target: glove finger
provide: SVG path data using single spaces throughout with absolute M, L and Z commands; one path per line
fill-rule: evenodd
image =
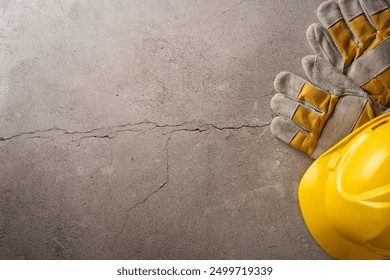
M 299 126 L 289 119 L 282 117 L 278 116 L 273 119 L 270 126 L 271 132 L 275 137 L 297 149 L 311 155 L 313 151 L 313 149 L 308 148 L 306 144 L 311 137 L 309 133 L 305 131 Z
M 302 88 L 306 82 L 305 80 L 294 74 L 289 72 L 280 72 L 275 79 L 274 83 L 274 87 L 277 92 L 285 94 L 290 97 L 290 98 L 295 99 L 297 98 Z
M 294 137 L 298 132 L 302 132 L 306 134 L 308 134 L 308 132 L 304 130 L 298 125 L 291 120 L 287 118 L 280 116 L 276 116 L 272 121 L 270 126 L 271 132 L 272 134 L 281 140 L 289 144 Z
M 314 23 L 315 24 L 310 25 L 306 33 L 307 38 L 310 45 L 316 55 L 326 58 L 338 69 L 342 71 L 344 67 L 343 64 L 343 59 L 342 55 L 333 42 L 333 41 L 327 30 L 322 26 L 318 24 Z
M 320 5 L 317 11 L 317 14 L 320 21 L 328 31 L 344 58 L 344 63 L 345 67 L 349 66 L 354 59 L 357 55 L 358 46 L 353 37 L 353 35 L 344 19 L 338 4 L 332 1 L 327 1 Z
M 309 132 L 315 130 L 320 122 L 322 112 L 317 111 L 316 109 L 304 104 L 303 104 L 296 100 L 289 99 L 285 95 L 278 93 L 271 100 L 271 107 L 274 112 L 278 115 L 292 120 L 304 129 Z M 323 100 L 320 102 L 324 102 Z
M 285 95 L 278 93 L 272 97 L 271 102 L 271 108 L 277 115 L 292 119 L 294 114 L 297 109 L 299 105 L 300 104 L 296 101 L 288 98 L 287 99 Z
M 300 77 L 292 73 L 288 72 L 281 72 L 276 78 L 274 84 L 277 91 L 288 99 L 293 100 L 293 102 L 299 103 L 305 107 L 309 110 L 314 112 L 321 113 L 325 112 L 328 108 L 328 103 L 332 96 L 327 92 L 316 87 L 312 85 Z M 296 103 L 295 106 L 289 105 L 289 108 L 291 108 L 297 109 Z M 286 117 L 291 117 L 291 115 L 285 114 Z M 280 100 L 280 95 L 275 100 Z M 285 101 L 286 104 L 289 101 Z
M 372 42 L 376 39 L 380 41 L 382 39 L 376 37 L 376 30 L 372 26 L 365 14 L 363 9 L 358 0 L 339 0 L 340 9 L 344 18 L 348 24 L 356 38 L 361 42 L 361 48 L 366 49 L 371 45 L 375 46 L 379 42 Z
M 361 0 L 361 2 L 364 7 L 367 11 L 368 13 L 371 17 L 372 22 L 374 23 L 375 27 L 382 36 L 383 37 L 388 37 L 390 34 L 390 14 L 389 5 L 385 2 L 382 0 Z

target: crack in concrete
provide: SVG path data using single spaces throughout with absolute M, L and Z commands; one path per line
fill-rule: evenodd
M 104 130 L 109 132 L 99 135 L 90 135 L 84 136 L 77 140 L 89 138 L 107 138 L 111 139 L 116 137 L 115 134 L 120 132 L 143 131 L 149 131 L 154 129 L 163 128 L 180 128 L 178 129 L 173 129 L 170 133 L 178 131 L 197 131 L 201 132 L 209 130 L 211 126 L 211 128 L 222 131 L 225 130 L 237 130 L 245 128 L 253 128 L 260 129 L 270 125 L 270 122 L 263 125 L 252 125 L 230 126 L 222 127 L 212 124 L 207 123 L 203 123 L 194 128 L 181 128 L 188 124 L 195 123 L 193 122 L 184 122 L 180 124 L 170 124 L 162 125 L 155 122 L 147 121 L 136 123 L 129 123 L 121 125 L 115 126 L 110 126 L 102 127 L 84 131 L 69 131 L 65 129 L 61 128 L 55 127 L 49 129 L 41 130 L 37 130 L 28 132 L 24 132 L 8 137 L 0 137 L 0 142 L 3 142 L 29 135 L 31 136 L 25 139 L 38 138 L 51 138 L 49 137 L 36 136 L 36 134 L 48 133 L 53 132 L 63 132 L 59 137 L 70 135 L 75 135 L 90 134 Z M 133 127 L 141 126 L 143 125 L 152 125 L 152 128 L 140 130 L 138 129 L 133 129 Z
M 84 131 L 69 131 L 65 129 L 56 127 L 56 126 L 52 128 L 43 130 L 38 130 L 27 132 L 22 132 L 18 134 L 8 137 L 0 137 L 0 142 L 3 141 L 7 141 L 16 138 L 28 135 L 32 135 L 40 133 L 61 132 L 65 135 L 91 134 L 97 131 L 113 129 L 118 129 L 127 127 L 131 127 L 145 125 L 153 125 L 155 129 L 156 128 L 178 127 L 186 124 L 189 122 L 180 123 L 182 124 L 168 125 L 170 124 L 165 125 L 161 125 L 155 122 L 147 121 L 146 120 L 138 123 L 127 123 L 122 125 L 112 126 L 107 126 Z M 121 130 L 115 131 L 113 132 L 128 131 L 133 131 L 129 129 L 129 130 L 125 129 L 127 130 Z
M 243 0 L 233 6 L 223 11 L 222 14 L 224 14 L 235 9 L 241 5 L 248 0 Z
M 58 132 L 62 132 L 64 136 L 65 135 L 87 134 L 92 133 L 101 129 L 98 128 L 86 131 L 68 131 L 64 129 L 56 127 L 53 127 L 53 128 L 42 130 L 38 130 L 27 132 L 23 132 L 6 138 L 4 137 L 0 137 L 0 142 L 4 141 L 8 141 L 13 139 L 28 135 L 32 135 L 42 133 Z M 42 137 L 40 137 L 36 136 L 33 138 L 44 138 Z M 31 138 L 33 137 L 29 137 L 27 139 Z M 46 138 L 48 138 L 49 137 L 44 137 Z
M 270 123 L 267 123 L 263 125 L 250 125 L 232 126 L 220 127 L 213 124 L 205 124 L 202 126 L 194 128 L 187 128 L 172 130 L 172 132 L 183 131 L 195 131 L 202 132 L 207 131 L 211 128 L 221 131 L 228 130 L 240 130 L 244 128 L 253 128 L 260 129 L 266 127 L 270 125 Z
M 63 249 L 68 252 L 70 252 L 70 250 L 64 245 L 55 238 L 53 237 L 51 238 Z
M 170 179 L 170 166 L 169 161 L 170 163 L 169 152 L 169 145 L 172 135 L 173 132 L 171 132 L 167 139 L 165 147 L 166 151 L 166 178 L 165 180 L 159 187 L 149 194 L 142 200 L 136 203 L 126 211 L 126 219 L 117 235 L 115 239 L 115 243 L 117 239 L 121 234 L 122 234 L 126 227 L 129 221 L 130 217 L 130 212 L 135 209 L 140 205 L 145 203 L 151 197 L 162 189 L 169 183 Z
M 39 133 L 45 133 L 55 131 L 63 131 L 63 130 L 55 128 L 50 128 L 52 129 L 43 130 L 39 130 L 28 132 L 23 132 L 6 138 L 4 137 L 0 137 L 0 142 L 4 141 L 8 141 L 13 139 L 16 138 L 27 135 L 33 135 Z
M 98 135 L 84 136 L 78 139 L 77 141 L 80 141 L 84 139 L 91 138 L 95 138 L 102 139 L 106 138 L 107 139 L 111 139 L 115 138 L 115 136 L 111 136 L 106 134 L 107 135 Z

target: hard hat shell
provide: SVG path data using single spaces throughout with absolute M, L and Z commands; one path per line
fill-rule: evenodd
M 390 112 L 374 119 L 355 131 L 335 145 L 316 160 L 305 173 L 300 183 L 298 192 L 300 208 L 307 227 L 318 244 L 331 256 L 337 259 L 383 259 L 390 258 Z

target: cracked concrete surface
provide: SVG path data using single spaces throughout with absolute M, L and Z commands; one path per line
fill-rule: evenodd
M 268 125 L 273 117 L 268 103 L 273 94 L 273 78 L 284 69 L 303 75 L 299 60 L 311 51 L 304 38 L 307 26 L 316 20 L 315 10 L 322 1 L 220 0 L 147 0 L 92 0 L 8 0 L 0 2 L 0 142 L 0 259 L 318 259 L 329 258 L 315 243 L 308 232 L 301 217 L 297 200 L 297 186 L 311 159 L 291 149 L 271 136 Z

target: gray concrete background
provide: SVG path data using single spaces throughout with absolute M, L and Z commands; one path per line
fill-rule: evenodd
M 316 20 L 315 10 L 322 1 L 274 0 L 46 0 L 0 0 L 0 259 L 323 259 L 328 257 L 315 243 L 304 225 L 297 200 L 297 187 L 300 179 L 312 160 L 272 137 L 268 127 L 273 115 L 268 104 L 273 94 L 273 78 L 283 69 L 303 75 L 299 60 L 311 51 L 305 40 L 305 29 Z

